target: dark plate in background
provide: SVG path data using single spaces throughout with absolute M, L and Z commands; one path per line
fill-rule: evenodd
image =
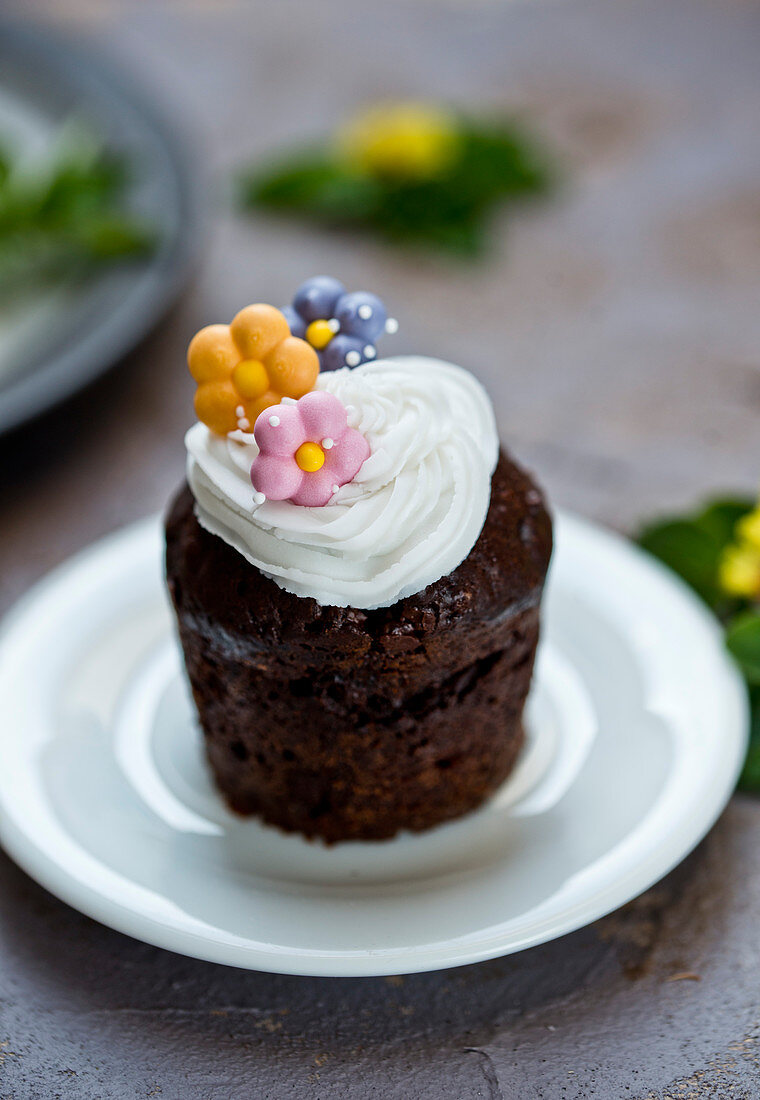
M 87 283 L 40 295 L 40 299 L 4 310 L 0 330 L 0 435 L 43 413 L 105 372 L 144 339 L 177 297 L 190 271 L 199 231 L 199 194 L 182 144 L 170 119 L 164 118 L 133 80 L 95 51 L 64 36 L 30 27 L 0 23 L 0 135 L 10 132 L 33 149 L 73 116 L 83 119 L 110 147 L 127 155 L 134 175 L 128 202 L 161 234 L 155 251 L 146 259 L 108 268 Z

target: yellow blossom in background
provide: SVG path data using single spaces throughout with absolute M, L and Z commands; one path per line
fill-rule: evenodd
M 719 578 L 722 589 L 729 595 L 747 599 L 760 598 L 760 553 L 750 548 L 739 545 L 730 545 L 724 552 L 720 565 Z
M 759 505 L 736 525 L 736 541 L 728 546 L 723 553 L 719 567 L 719 581 L 722 588 L 728 595 L 751 600 L 760 600 L 760 505 Z
M 337 148 L 340 156 L 358 170 L 369 175 L 421 180 L 431 179 L 441 174 L 457 156 L 460 145 L 460 130 L 455 116 L 443 108 L 416 102 L 377 104 L 356 114 L 336 135 Z
M 760 553 L 760 503 L 754 510 L 740 520 L 737 526 L 737 534 L 741 542 L 742 542 Z
M 464 257 L 484 251 L 493 239 L 488 222 L 496 209 L 548 192 L 555 178 L 555 169 L 537 141 L 527 132 L 524 123 L 503 114 L 480 117 L 436 102 L 388 101 L 363 106 L 325 139 L 310 138 L 310 143 L 261 168 L 253 167 L 242 179 L 242 201 L 249 207 L 272 210 L 280 214 L 310 218 L 328 228 L 363 229 L 401 246 L 421 245 Z M 327 340 L 327 333 L 313 336 Z

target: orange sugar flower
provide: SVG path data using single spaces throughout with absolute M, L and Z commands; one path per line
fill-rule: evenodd
M 237 429 L 251 431 L 258 416 L 264 409 L 280 403 L 283 397 L 298 399 L 313 389 L 319 370 L 318 354 L 306 341 L 291 335 L 287 320 L 281 311 L 267 304 L 253 304 L 242 309 L 229 324 L 214 324 L 201 329 L 195 336 L 188 347 L 188 364 L 191 375 L 198 384 L 194 404 L 197 417 L 217 434 L 224 435 Z

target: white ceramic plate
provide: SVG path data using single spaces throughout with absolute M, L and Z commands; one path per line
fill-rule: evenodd
M 4 717 L 0 731 L 0 840 L 15 860 L 50 891 L 93 918 L 137 938 L 175 951 L 240 967 L 290 973 L 347 976 L 432 970 L 504 955 L 570 932 L 628 901 L 673 868 L 710 828 L 731 794 L 746 747 L 747 719 L 744 689 L 724 653 L 715 623 L 683 586 L 626 542 L 573 517 L 558 517 L 557 542 L 545 604 L 543 636 L 528 713 L 529 742 L 514 775 L 484 809 L 458 822 L 392 841 L 324 847 L 230 815 L 210 787 L 162 583 L 162 538 L 158 521 L 150 520 L 110 537 L 61 567 L 27 596 L 7 618 L 0 640 L 0 691 Z

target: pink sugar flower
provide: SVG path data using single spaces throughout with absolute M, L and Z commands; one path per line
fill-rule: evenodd
M 312 391 L 293 403 L 270 406 L 259 415 L 254 425 L 254 436 L 260 452 L 251 466 L 251 480 L 255 490 L 270 500 L 289 500 L 300 506 L 325 506 L 339 488 L 352 480 L 371 452 L 367 440 L 357 431 L 348 427 L 346 408 L 337 397 L 327 392 Z

